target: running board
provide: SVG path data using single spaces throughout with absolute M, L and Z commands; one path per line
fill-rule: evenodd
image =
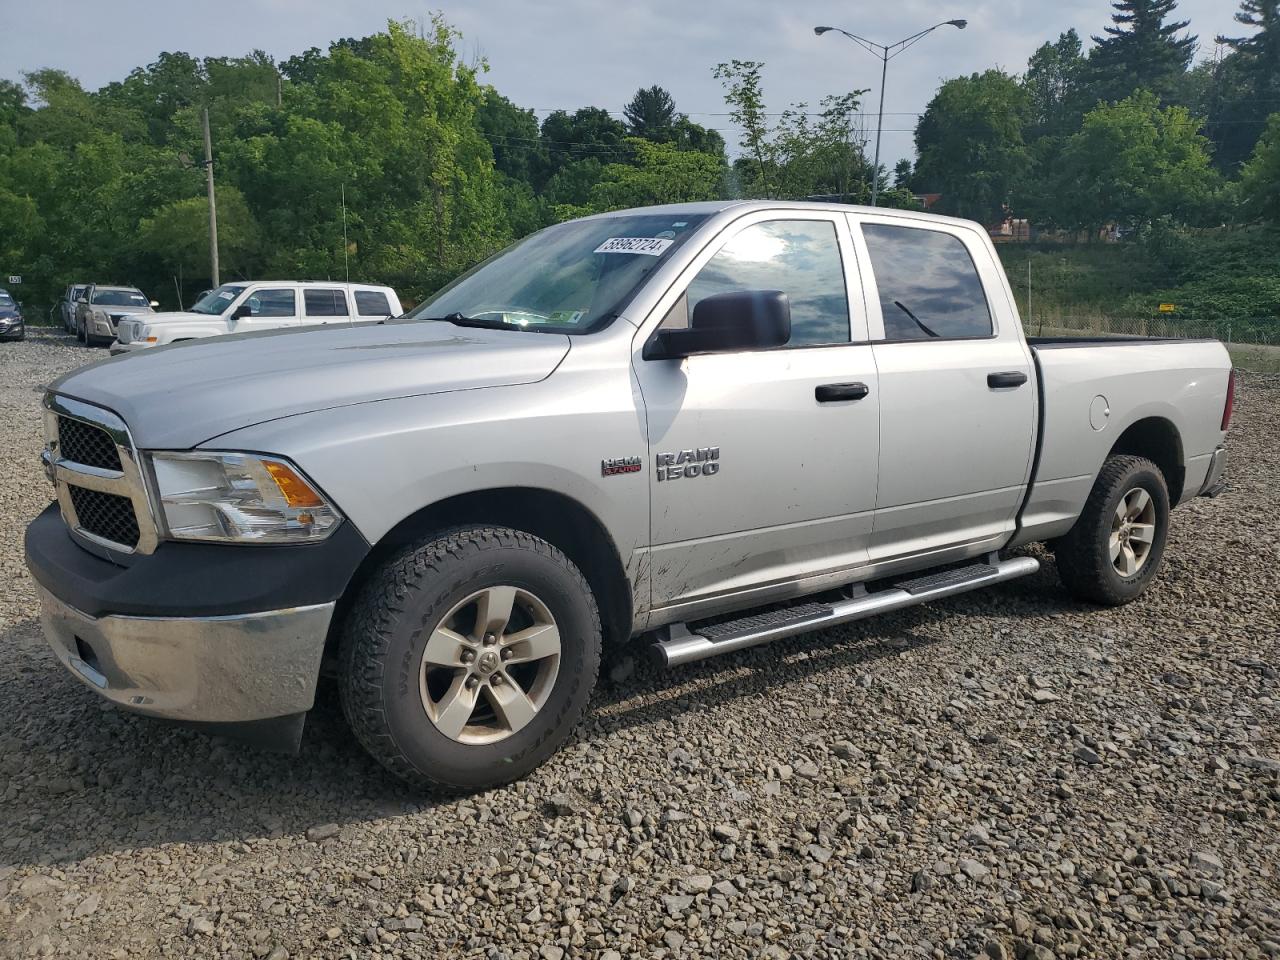
M 851 598 L 830 603 L 810 602 L 775 611 L 750 615 L 738 620 L 700 627 L 692 631 L 684 624 L 675 624 L 665 629 L 666 638 L 654 643 L 651 648 L 659 665 L 673 667 L 807 632 L 909 607 L 1031 574 L 1040 569 L 1036 558 L 1022 556 L 992 563 L 980 563 L 896 582 L 885 589 L 867 592 L 856 587 Z

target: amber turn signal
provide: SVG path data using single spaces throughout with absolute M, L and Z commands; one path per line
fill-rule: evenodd
M 273 460 L 264 460 L 263 463 L 290 507 L 315 507 L 323 505 L 325 501 L 287 464 Z

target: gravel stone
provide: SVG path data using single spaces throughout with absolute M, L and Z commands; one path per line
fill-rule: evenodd
M 109 707 L 59 665 L 41 636 L 35 587 L 22 560 L 22 529 L 51 499 L 40 469 L 39 387 L 106 353 L 34 328 L 25 343 L 0 344 L 0 899 L 0 959 L 78 957 L 108 960 L 386 957 L 509 960 L 846 957 L 885 960 L 925 958 L 1263 958 L 1280 956 L 1280 527 L 1280 377 L 1239 373 L 1228 491 L 1176 510 L 1163 565 L 1149 593 L 1129 606 L 1105 610 L 1069 600 L 1043 547 L 1020 548 L 1043 562 L 1040 573 L 990 589 L 748 650 L 675 671 L 657 671 L 638 648 L 613 651 L 592 711 L 564 749 L 520 784 L 470 797 L 417 796 L 383 773 L 353 742 L 330 684 L 321 683 L 299 756 L 278 757 Z

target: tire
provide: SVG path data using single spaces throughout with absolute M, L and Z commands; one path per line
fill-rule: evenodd
M 1170 502 L 1165 478 L 1158 467 L 1146 458 L 1119 454 L 1106 460 L 1081 514 L 1070 531 L 1054 545 L 1059 578 L 1075 597 L 1108 606 L 1120 606 L 1137 598 L 1147 589 L 1159 566 L 1167 539 L 1170 515 Z M 1126 501 L 1125 517 L 1131 517 L 1126 535 L 1120 512 L 1121 501 Z M 1139 491 L 1144 492 L 1151 502 L 1135 515 L 1134 508 L 1144 501 Z
M 506 528 L 477 526 L 445 531 L 390 558 L 379 567 L 361 589 L 343 625 L 339 654 L 340 696 L 349 725 L 367 751 L 398 778 L 435 792 L 460 792 L 487 789 L 519 779 L 541 764 L 560 746 L 583 715 L 597 680 L 601 651 L 601 629 L 597 603 L 580 571 L 558 548 L 530 534 Z M 546 629 L 547 618 L 559 641 L 558 653 L 550 657 L 519 638 Z M 514 597 L 501 629 L 486 630 L 479 623 L 499 622 L 501 614 L 485 617 L 490 608 L 501 611 L 508 590 Z M 499 697 L 518 700 L 517 688 L 524 699 L 512 714 L 498 709 Z M 475 680 L 474 708 L 468 708 L 463 691 Z M 457 719 L 465 710 L 468 725 L 459 728 Z

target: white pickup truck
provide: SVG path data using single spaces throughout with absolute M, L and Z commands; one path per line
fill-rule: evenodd
M 228 283 L 208 292 L 186 311 L 151 314 L 121 321 L 109 351 L 114 355 L 189 340 L 236 333 L 337 323 L 376 322 L 400 315 L 402 308 L 395 291 L 389 287 L 376 285 L 310 281 L 259 281 Z
M 58 498 L 27 530 L 27 563 L 41 591 L 45 629 L 59 659 L 93 690 L 129 710 L 249 732 L 277 744 L 296 745 L 323 665 L 337 674 L 345 711 L 360 740 L 387 768 L 414 782 L 460 790 L 486 787 L 521 776 L 553 753 L 585 711 L 605 645 L 642 637 L 664 665 L 680 664 L 1025 576 L 1040 565 L 1021 545 L 1046 541 L 1068 590 L 1103 605 L 1132 601 L 1154 582 L 1175 505 L 1222 489 L 1234 382 L 1227 351 L 1215 341 L 1025 339 L 1009 286 L 986 232 L 976 224 L 901 211 L 758 201 L 634 209 L 560 224 L 528 237 L 464 275 L 401 321 L 223 339 L 107 361 L 67 375 L 47 391 L 45 467 Z

